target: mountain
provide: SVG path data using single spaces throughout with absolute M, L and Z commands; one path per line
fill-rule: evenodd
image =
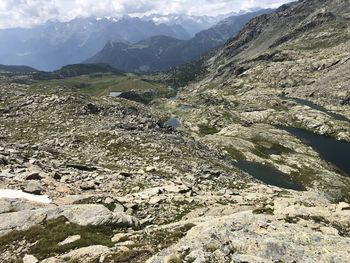
M 31 67 L 26 66 L 12 65 L 1 65 L 0 63 L 0 73 L 4 72 L 5 73 L 30 73 L 37 72 L 38 70 Z
M 68 22 L 64 22 L 50 21 L 43 25 L 29 29 L 23 28 L 5 29 L 0 31 L 0 63 L 13 65 L 18 64 L 32 66 L 41 70 L 54 70 L 68 64 L 78 63 L 92 56 L 102 49 L 106 42 L 112 39 L 117 39 L 121 41 L 137 42 L 155 35 L 162 35 L 184 39 L 190 38 L 189 34 L 179 25 L 170 26 L 163 24 L 156 24 L 152 21 L 145 21 L 138 18 L 133 18 L 127 16 L 117 19 L 78 18 Z
M 258 54 L 262 54 L 266 51 L 277 49 L 286 46 L 290 48 L 303 50 L 307 49 L 311 50 L 324 47 L 329 48 L 347 41 L 347 33 L 346 28 L 348 27 L 349 15 L 345 12 L 349 9 L 346 5 L 347 0 L 335 0 L 333 6 L 326 0 L 301 1 L 297 4 L 286 4 L 279 8 L 276 12 L 258 17 L 254 19 L 244 27 L 242 31 L 227 44 L 222 51 L 219 57 L 232 58 L 252 58 Z M 322 33 L 327 33 L 327 37 L 323 36 Z
M 252 18 L 258 15 L 271 12 L 272 10 L 268 9 L 237 16 L 233 16 L 225 19 L 209 29 L 199 32 L 191 40 L 179 40 L 174 38 L 163 36 L 156 36 L 139 42 L 134 44 L 125 42 L 115 41 L 110 41 L 101 51 L 91 58 L 83 63 L 104 63 L 109 64 L 116 68 L 126 71 L 132 71 L 141 72 L 159 70 L 165 70 L 175 66 L 189 61 L 204 54 L 210 50 L 223 44 L 228 39 L 234 35 Z
M 148 21 L 152 21 L 157 24 L 165 24 L 171 26 L 178 25 L 185 29 L 192 37 L 199 32 L 207 29 L 213 26 L 219 22 L 230 15 L 224 16 L 194 16 L 179 14 L 171 14 L 165 15 L 153 14 L 148 16 L 145 16 L 141 19 Z

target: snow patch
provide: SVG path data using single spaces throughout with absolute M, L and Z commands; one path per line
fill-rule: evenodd
M 43 203 L 47 203 L 45 204 L 51 203 L 51 201 L 47 195 L 42 195 L 40 196 L 27 193 L 22 192 L 24 191 L 19 190 L 1 189 L 0 190 L 0 198 L 5 198 L 20 199 L 22 198 L 31 201 Z

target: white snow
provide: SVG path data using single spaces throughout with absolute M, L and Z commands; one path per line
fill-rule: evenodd
M 28 193 L 24 193 L 23 191 L 19 190 L 1 189 L 0 190 L 0 198 L 7 198 L 18 199 L 23 198 L 27 200 L 36 202 L 45 203 L 51 203 L 51 201 L 47 195 L 40 195 L 42 196 L 30 194 Z

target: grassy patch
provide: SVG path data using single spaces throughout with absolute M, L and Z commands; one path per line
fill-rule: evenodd
M 251 140 L 255 145 L 254 149 L 252 149 L 252 152 L 256 155 L 262 158 L 269 158 L 270 155 L 280 155 L 294 152 L 292 150 L 276 142 L 270 142 L 265 139 L 265 138 L 257 136 L 256 136 L 251 139 Z
M 224 150 L 227 151 L 230 156 L 231 157 L 236 160 L 245 160 L 246 158 L 244 154 L 240 151 L 236 149 L 233 147 L 225 147 Z
M 146 260 L 152 256 L 152 253 L 148 250 L 141 249 L 139 250 L 133 250 L 117 252 L 107 256 L 104 261 L 106 263 L 130 263 L 128 262 L 141 263 L 146 262 Z
M 110 226 L 81 226 L 67 222 L 66 218 L 62 217 L 54 220 L 50 220 L 41 225 L 34 226 L 28 230 L 24 231 L 14 231 L 7 235 L 0 238 L 0 252 L 5 251 L 10 247 L 14 247 L 18 248 L 21 247 L 20 241 L 25 240 L 29 248 L 28 254 L 32 254 L 41 260 L 42 259 L 60 254 L 65 253 L 73 249 L 94 245 L 98 245 L 113 246 L 111 239 L 114 234 L 114 227 Z M 75 242 L 61 246 L 57 244 L 72 235 L 80 235 L 81 239 Z
M 297 170 L 297 172 L 292 172 L 291 175 L 290 175 L 293 181 L 300 183 L 305 186 L 312 186 L 313 182 L 317 179 L 317 172 L 314 170 L 310 168 L 306 167 L 300 168 L 296 166 L 291 166 Z
M 221 132 L 215 127 L 214 127 L 206 125 L 199 125 L 199 129 L 201 134 L 206 135 L 211 135 Z
M 181 263 L 182 261 L 180 257 L 176 255 L 171 255 L 166 261 L 165 263 Z
M 152 246 L 155 252 L 157 252 L 170 246 L 174 244 L 179 240 L 185 236 L 189 230 L 196 226 L 194 225 L 196 224 L 189 223 L 182 226 L 171 228 L 173 229 L 158 229 L 154 231 L 148 233 L 146 232 L 142 235 L 137 238 L 138 239 L 136 243 L 142 246 Z
M 153 90 L 164 96 L 171 91 L 164 86 L 164 85 L 157 83 L 141 79 L 138 77 L 133 75 L 123 76 L 111 74 L 102 74 L 98 76 L 94 75 L 86 75 L 75 77 L 60 79 L 42 81 L 38 81 L 34 84 L 32 86 L 33 89 L 43 89 L 44 86 L 46 89 L 55 88 L 63 88 L 67 91 L 76 92 L 83 94 L 94 96 L 106 96 L 113 92 L 123 92 L 133 90 Z
M 131 241 L 134 241 L 134 245 L 129 245 L 127 246 L 129 250 L 125 250 L 114 253 L 107 256 L 104 262 L 109 263 L 143 263 L 147 261 L 151 256 L 168 247 L 176 243 L 179 239 L 183 238 L 190 229 L 196 225 L 193 224 L 184 224 L 186 225 L 174 227 L 169 229 L 164 229 L 146 230 L 139 235 L 134 236 Z M 177 258 L 170 257 L 168 261 L 164 262 L 179 262 L 177 261 L 171 261 L 177 259 Z
M 105 206 L 105 207 L 111 211 L 115 211 L 114 210 L 116 206 L 115 203 L 105 204 L 107 203 L 105 203 L 97 197 L 90 197 L 81 200 L 75 201 L 74 204 L 101 204 Z

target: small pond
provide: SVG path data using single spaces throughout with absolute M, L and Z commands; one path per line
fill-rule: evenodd
M 174 118 L 176 117 L 168 119 L 165 123 L 164 121 L 164 124 L 165 126 L 172 127 L 176 129 L 181 127 L 181 122 L 177 119 L 179 118 Z
M 308 131 L 302 129 L 296 128 L 282 128 L 302 140 L 306 144 L 310 146 L 321 155 L 324 160 L 332 164 L 337 168 L 345 175 L 350 176 L 350 143 L 343 141 L 336 140 L 335 138 L 324 136 L 318 135 Z
M 270 166 L 250 161 L 241 160 L 233 164 L 243 171 L 249 174 L 255 178 L 265 183 L 266 184 L 293 190 L 302 191 L 306 190 L 303 185 L 292 181 L 288 175 L 283 173 L 275 168 Z
M 112 97 L 118 97 L 123 93 L 121 92 L 111 92 L 110 95 Z

